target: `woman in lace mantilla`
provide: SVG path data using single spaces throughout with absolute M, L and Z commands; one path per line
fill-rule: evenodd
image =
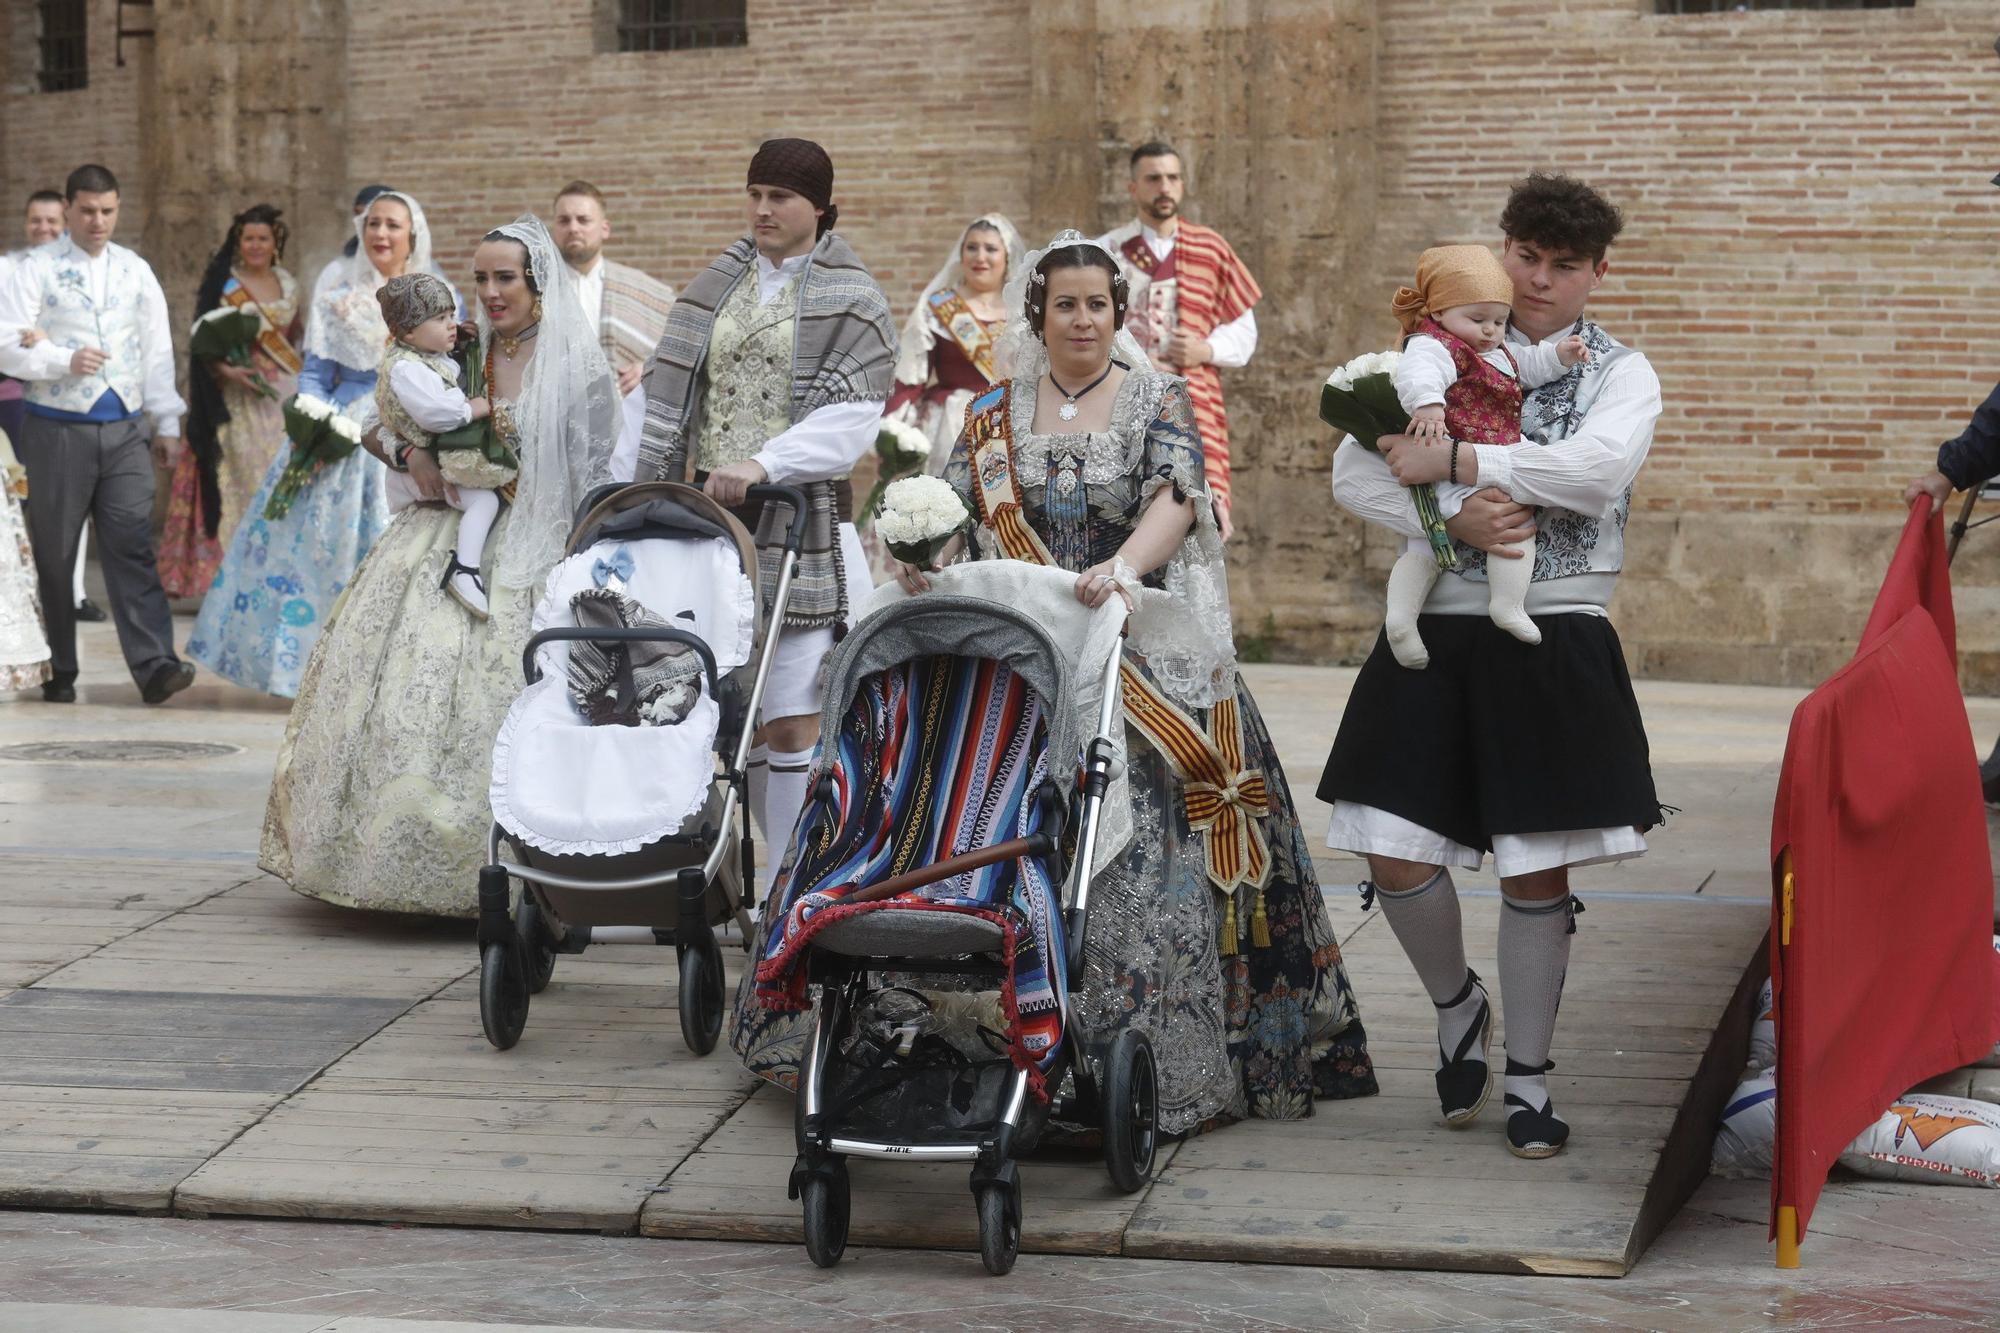
M 405 502 L 354 581 L 308 664 L 279 758 L 264 828 L 261 865 L 305 895 L 348 906 L 437 915 L 472 916 L 489 815 L 492 745 L 509 704 L 521 687 L 520 664 L 537 590 L 561 554 L 571 515 L 589 486 L 606 478 L 618 423 L 615 379 L 575 294 L 573 280 L 541 221 L 528 215 L 489 235 L 475 252 L 476 312 L 498 413 L 512 422 L 521 467 L 514 502 L 502 510 L 487 543 L 491 620 L 470 619 L 441 587 L 457 529 L 457 513 L 434 502 L 442 485 L 429 455 L 412 452 L 407 473 L 390 473 L 393 493 Z

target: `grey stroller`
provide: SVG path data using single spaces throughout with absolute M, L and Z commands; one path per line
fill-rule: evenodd
M 792 513 L 770 617 L 763 617 L 757 593 L 758 556 L 749 532 L 737 518 L 695 487 L 661 481 L 600 490 L 586 502 L 563 561 L 550 573 L 523 661 L 527 686 L 511 706 L 496 742 L 491 793 L 495 817 L 479 882 L 482 1026 L 489 1041 L 500 1050 L 513 1047 L 523 1032 L 532 995 L 549 985 L 558 955 L 582 953 L 597 932 L 616 926 L 677 950 L 679 1015 L 684 1041 L 698 1055 L 715 1048 L 725 1009 L 724 973 L 716 926 L 735 920 L 749 938 L 743 886 L 755 882 L 753 837 L 746 788 L 746 757 L 804 537 L 805 502 L 801 492 L 786 486 L 752 486 L 750 501 L 786 505 Z M 700 693 L 686 717 L 673 725 L 591 725 L 567 692 L 568 653 L 577 641 L 683 643 L 700 658 Z M 577 624 L 572 598 L 615 577 L 617 588 L 668 622 L 664 627 L 593 628 Z M 523 884 L 517 906 L 511 881 Z

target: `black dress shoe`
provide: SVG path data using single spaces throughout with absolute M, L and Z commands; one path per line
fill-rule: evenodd
M 73 683 L 68 681 L 50 680 L 42 684 L 42 697 L 45 702 L 56 703 L 75 703 L 77 695 Z
M 193 664 L 183 661 L 174 661 L 163 665 L 153 673 L 142 689 L 142 700 L 149 705 L 159 704 L 192 684 L 196 673 Z
M 89 599 L 85 598 L 76 605 L 76 618 L 79 622 L 100 623 L 109 619 L 107 612 Z

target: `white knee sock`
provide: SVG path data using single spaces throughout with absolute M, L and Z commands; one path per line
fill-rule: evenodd
M 1545 1108 L 1549 1101 L 1543 1069 L 1548 1060 L 1570 952 L 1571 900 L 1568 894 L 1544 902 L 1503 896 L 1498 935 L 1498 958 L 1504 1017 L 1506 1054 L 1509 1064 L 1534 1069 L 1535 1074 L 1507 1074 L 1504 1094 L 1520 1097 L 1535 1109 Z
M 1455 1052 L 1466 1033 L 1478 1019 L 1482 998 L 1478 989 L 1466 990 L 1468 967 L 1465 955 L 1460 907 L 1449 869 L 1440 868 L 1429 880 L 1409 891 L 1395 892 L 1376 886 L 1376 897 L 1391 928 L 1412 963 L 1434 1005 L 1444 1005 L 1466 991 L 1457 1004 L 1438 1009 L 1440 1045 L 1446 1050 Z
M 462 489 L 458 491 L 461 512 L 456 539 L 456 555 L 460 563 L 476 570 L 481 566 L 484 549 L 499 508 L 499 496 L 490 489 Z
M 1519 559 L 1491 556 L 1486 562 L 1489 590 L 1489 617 L 1497 625 L 1522 642 L 1536 644 L 1541 643 L 1541 634 L 1523 607 L 1531 580 L 1536 551 L 1535 539 L 1531 536 L 1510 547 L 1523 553 Z
M 788 849 L 794 830 L 808 793 L 808 776 L 812 749 L 787 752 L 769 750 L 763 809 L 763 818 L 769 855 L 761 896 L 765 896 Z
M 1406 668 L 1421 669 L 1428 665 L 1429 655 L 1418 631 L 1417 618 L 1439 574 L 1434 555 L 1427 549 L 1423 551 L 1406 550 L 1393 565 L 1388 582 L 1385 630 L 1389 645 L 1397 661 Z

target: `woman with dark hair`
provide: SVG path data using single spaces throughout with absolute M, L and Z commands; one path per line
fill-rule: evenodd
M 472 915 L 491 815 L 488 795 L 495 737 L 520 684 L 521 657 L 541 584 L 561 557 L 576 507 L 592 485 L 606 480 L 620 418 L 615 378 L 576 294 L 574 276 L 539 218 L 526 216 L 485 236 L 473 255 L 480 356 L 486 368 L 494 424 L 521 463 L 512 502 L 501 510 L 484 548 L 490 619 L 468 617 L 442 586 L 459 528 L 433 453 L 404 445 L 387 457 L 390 502 L 398 511 L 362 566 L 308 661 L 280 755 L 264 828 L 261 865 L 300 893 L 345 906 L 434 915 Z
M 338 460 L 296 469 L 288 448 L 274 458 L 226 548 L 226 554 L 188 643 L 188 656 L 228 680 L 279 697 L 295 697 L 302 672 L 332 606 L 389 520 L 383 469 L 359 449 Z M 364 428 L 372 424 L 372 389 L 389 340 L 375 292 L 390 278 L 404 273 L 435 272 L 425 212 L 413 198 L 393 191 L 380 194 L 355 220 L 358 254 L 328 266 L 314 291 L 305 330 L 299 391 L 353 418 Z
M 302 359 L 297 349 L 304 320 L 295 277 L 281 265 L 289 234 L 280 209 L 260 203 L 236 215 L 196 294 L 195 320 L 224 306 L 257 314 L 260 324 L 248 367 L 190 357 L 185 437 L 188 447 L 176 469 L 158 559 L 162 586 L 171 597 L 199 597 L 210 587 L 228 543 L 285 440 L 281 402 L 295 390 Z
M 1016 319 L 1000 353 L 1014 373 L 973 402 L 944 474 L 977 518 L 975 558 L 1024 560 L 1073 572 L 1077 600 L 1094 607 L 1117 595 L 1131 603 L 1124 690 L 1132 837 L 1115 863 L 1096 877 L 1079 1010 L 1086 1031 L 1107 1043 L 1128 1026 L 1147 1033 L 1158 1056 L 1161 1130 L 1178 1134 L 1247 1115 L 1286 1120 L 1311 1115 L 1314 1099 L 1369 1095 L 1377 1089 L 1357 1009 L 1277 751 L 1235 664 L 1223 554 L 1188 390 L 1181 378 L 1152 370 L 1124 327 L 1127 287 L 1110 252 L 1070 231 L 1026 262 L 1008 297 Z M 779 1057 L 778 1015 L 744 1015 L 737 1043 L 756 1068 Z M 929 589 L 925 571 L 900 564 L 897 579 L 913 594 Z

